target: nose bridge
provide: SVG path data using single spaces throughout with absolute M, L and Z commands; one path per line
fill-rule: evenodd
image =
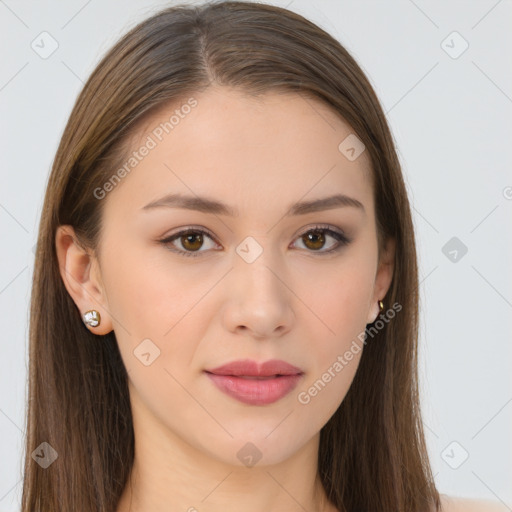
M 278 251 L 271 247 L 272 240 L 270 236 L 259 237 L 257 241 L 255 237 L 249 236 L 240 243 L 236 249 L 237 257 L 235 265 L 236 278 L 241 281 L 246 288 L 246 292 L 252 295 L 262 293 L 261 299 L 270 299 L 276 295 L 280 295 L 280 289 L 283 285 L 275 274 L 279 274 L 280 265 L 277 258 Z

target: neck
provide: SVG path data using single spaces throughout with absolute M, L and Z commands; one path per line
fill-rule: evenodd
M 336 508 L 328 501 L 317 471 L 316 461 L 319 437 L 315 437 L 290 459 L 274 465 L 246 467 L 228 465 L 210 458 L 203 453 L 198 453 L 188 445 L 172 450 L 172 458 L 167 451 L 148 441 L 136 443 L 135 459 L 129 479 L 118 505 L 117 512 L 160 512 L 172 510 L 181 510 L 189 512 L 226 512 L 243 510 L 247 512 L 275 512 L 285 510 L 291 512 L 303 512 L 309 510 L 323 512 L 337 512 Z M 139 452 L 145 457 L 136 457 Z

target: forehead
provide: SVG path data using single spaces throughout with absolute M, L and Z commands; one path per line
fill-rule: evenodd
M 242 215 L 269 208 L 274 202 L 282 207 L 295 202 L 341 193 L 351 196 L 364 203 L 368 213 L 372 212 L 371 164 L 368 152 L 364 149 L 355 159 L 347 157 L 346 147 L 356 145 L 356 151 L 361 149 L 353 129 L 336 113 L 320 101 L 302 94 L 271 92 L 255 97 L 236 89 L 221 87 L 213 87 L 165 106 L 145 119 L 131 140 L 128 158 L 132 155 L 128 174 L 110 195 L 107 202 L 116 203 L 122 200 L 124 206 L 141 207 L 167 193 L 178 193 L 211 197 L 233 206 Z

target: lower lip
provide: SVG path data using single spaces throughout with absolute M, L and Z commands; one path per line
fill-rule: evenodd
M 208 376 L 219 389 L 228 395 L 244 403 L 251 405 L 264 405 L 276 402 L 292 391 L 297 385 L 302 376 L 301 374 L 290 375 L 264 379 L 255 379 L 232 376 L 219 375 L 206 372 Z

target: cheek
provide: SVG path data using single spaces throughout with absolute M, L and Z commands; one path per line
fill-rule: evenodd
M 309 292 L 307 304 L 311 311 L 307 311 L 309 332 L 308 340 L 313 346 L 308 349 L 311 358 L 309 375 L 299 391 L 298 401 L 310 410 L 311 414 L 317 414 L 324 417 L 325 421 L 335 412 L 349 389 L 357 370 L 361 357 L 369 305 L 368 301 L 372 291 L 371 278 L 373 267 L 354 262 L 350 263 L 340 265 L 336 272 L 330 270 L 328 279 L 322 278 L 323 286 L 317 287 L 313 293 Z
M 157 252 L 153 255 L 147 250 L 133 248 L 122 253 L 128 255 L 121 260 L 105 259 L 105 275 L 109 277 L 105 284 L 109 290 L 109 309 L 112 314 L 116 338 L 126 367 L 137 388 L 160 390 L 165 389 L 169 392 L 169 381 L 174 382 L 166 370 L 170 372 L 181 382 L 190 377 L 190 366 L 199 342 L 210 319 L 204 313 L 204 307 L 200 297 L 204 297 L 218 279 L 218 275 L 201 276 L 189 266 L 188 272 L 171 263 L 171 257 Z M 145 367 L 138 356 L 150 352 L 151 366 Z M 166 401 L 166 396 L 158 397 L 158 392 L 150 391 L 157 394 L 153 398 Z
M 172 266 L 172 256 L 161 255 L 159 250 L 149 251 L 143 248 L 139 249 L 135 247 L 124 253 L 128 255 L 120 260 L 110 259 L 110 263 L 106 268 L 109 279 L 107 285 L 109 289 L 109 306 L 114 316 L 135 336 L 151 336 L 161 337 L 166 333 L 188 312 L 193 310 L 200 297 L 207 292 L 205 279 L 180 270 L 176 265 Z
M 330 326 L 336 334 L 327 336 L 314 338 L 314 348 L 309 348 L 310 360 L 307 377 L 297 393 L 297 402 L 306 409 L 311 417 L 317 417 L 321 423 L 325 424 L 338 408 L 344 399 L 352 383 L 358 368 L 364 346 L 362 333 L 364 333 L 365 324 L 361 314 L 354 306 L 349 306 L 347 302 L 347 309 L 341 315 L 338 308 L 333 310 L 330 319 Z M 338 305 L 344 305 L 341 300 Z M 350 295 L 349 299 L 354 300 Z
M 316 322 L 318 330 L 318 338 L 323 338 L 330 350 L 343 348 L 343 346 L 365 329 L 373 286 L 372 280 L 373 266 L 363 261 L 352 259 L 340 262 L 336 268 L 331 267 L 322 274 L 318 274 L 308 283 L 303 281 L 302 296 L 307 297 L 306 303 L 311 311 L 307 316 L 311 319 L 309 323 L 313 322 L 314 318 L 312 314 L 317 317 Z M 317 286 L 312 286 L 315 279 Z

